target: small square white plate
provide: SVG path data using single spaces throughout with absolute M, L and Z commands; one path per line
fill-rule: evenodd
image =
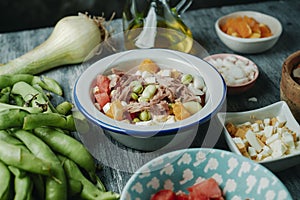
M 216 115 L 219 121 L 223 126 L 223 133 L 224 131 L 226 141 L 231 151 L 240 155 L 242 155 L 233 141 L 233 140 L 226 128 L 225 125 L 230 122 L 236 125 L 255 120 L 276 117 L 278 116 L 283 119 L 287 120 L 286 126 L 291 130 L 296 132 L 299 139 L 300 133 L 300 127 L 291 112 L 288 106 L 285 101 L 280 101 L 275 103 L 268 106 L 253 110 L 249 111 L 239 112 L 221 112 Z M 262 161 L 257 162 L 272 170 L 270 171 L 276 172 L 281 171 L 294 166 L 300 163 L 300 150 L 299 152 L 287 155 L 283 157 L 279 158 L 274 158 L 270 160 Z

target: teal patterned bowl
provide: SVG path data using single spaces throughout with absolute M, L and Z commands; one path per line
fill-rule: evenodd
M 188 149 L 180 150 L 165 154 L 154 159 L 143 166 L 129 179 L 121 195 L 121 200 L 150 200 L 151 196 L 161 189 L 170 189 L 176 192 L 179 191 L 187 192 L 187 188 L 205 179 L 214 178 L 218 183 L 223 192 L 226 200 L 239 200 L 252 199 L 258 200 L 262 199 L 267 200 L 293 200 L 287 189 L 277 177 L 265 167 L 246 158 L 230 152 L 216 149 L 198 148 Z

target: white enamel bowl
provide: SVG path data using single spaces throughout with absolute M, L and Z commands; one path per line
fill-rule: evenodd
M 225 127 L 228 122 L 235 124 L 241 124 L 253 120 L 269 118 L 278 116 L 283 119 L 287 120 L 286 126 L 291 130 L 296 131 L 298 138 L 300 135 L 300 127 L 291 112 L 285 101 L 280 101 L 275 103 L 268 106 L 253 110 L 249 111 L 239 112 L 226 112 L 228 113 L 221 112 L 217 114 L 217 117 L 224 126 L 224 132 L 226 141 L 231 151 L 237 154 L 241 155 L 241 154 L 234 142 L 231 136 Z M 287 169 L 296 165 L 300 164 L 300 152 L 287 155 L 280 158 L 273 158 L 272 160 L 262 161 L 258 162 L 271 170 L 275 172 Z
M 176 51 L 161 49 L 136 49 L 114 54 L 104 58 L 96 62 L 86 69 L 78 79 L 75 84 L 73 94 L 75 104 L 77 108 L 89 121 L 98 126 L 115 139 L 126 146 L 140 150 L 150 151 L 165 147 L 178 146 L 186 141 L 194 139 L 200 125 L 210 120 L 222 107 L 226 96 L 226 85 L 223 79 L 216 69 L 201 59 L 192 55 Z M 176 69 L 184 73 L 194 74 L 202 76 L 207 87 L 206 100 L 206 104 L 199 112 L 195 113 L 192 117 L 170 124 L 147 126 L 139 126 L 113 120 L 102 113 L 95 107 L 92 96 L 92 89 L 95 84 L 96 75 L 104 73 L 114 67 L 118 69 L 127 70 L 138 65 L 144 58 L 149 58 L 156 62 L 160 67 L 165 66 Z
M 260 53 L 266 51 L 270 49 L 275 45 L 279 38 L 282 32 L 282 26 L 278 19 L 268 15 L 259 12 L 251 11 L 238 11 L 221 17 L 216 21 L 215 26 L 215 30 L 217 34 L 220 39 L 227 47 L 236 52 L 241 53 L 253 54 L 254 53 Z M 270 29 L 273 34 L 272 36 L 263 38 L 241 38 L 232 36 L 225 33 L 220 29 L 220 25 L 224 24 L 228 18 L 236 17 L 238 16 L 245 16 L 252 17 L 258 21 L 258 22 L 266 24 Z

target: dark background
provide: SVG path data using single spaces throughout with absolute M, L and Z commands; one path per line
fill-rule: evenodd
M 108 20 L 114 11 L 116 14 L 116 18 L 120 18 L 122 14 L 122 9 L 126 1 L 126 0 L 52 0 L 0 0 L 0 33 L 6 32 L 10 32 L 28 29 L 33 29 L 37 28 L 54 26 L 58 20 L 67 15 L 75 15 L 79 12 L 89 12 L 89 14 L 100 16 L 103 14 Z M 235 4 L 242 4 L 256 2 L 259 0 L 194 0 L 189 10 L 204 8 L 215 6 L 219 6 Z M 173 5 L 179 0 L 170 0 L 170 4 Z M 137 0 L 140 1 L 144 0 Z

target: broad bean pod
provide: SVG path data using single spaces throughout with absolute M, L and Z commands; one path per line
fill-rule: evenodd
M 44 97 L 42 93 L 35 88 L 29 84 L 25 82 L 17 82 L 17 83 L 13 85 L 11 93 L 20 95 L 28 105 L 28 106 L 35 107 L 41 107 L 42 105 L 46 105 L 49 103 Z M 52 112 L 49 106 L 48 105 L 45 112 Z
M 41 105 L 47 113 L 48 112 L 52 112 L 57 113 L 57 111 L 53 104 L 51 102 L 48 96 L 44 91 L 39 85 L 33 85 L 34 89 L 37 89 L 35 90 L 39 91 L 39 96 L 40 94 L 47 103 L 44 106 L 43 104 Z
M 65 116 L 57 113 L 49 113 L 45 112 L 47 113 L 36 113 L 24 116 L 23 127 L 21 127 L 25 130 L 31 130 L 35 128 L 45 126 L 59 128 L 71 131 L 75 131 L 76 130 L 74 120 L 72 115 Z
M 73 106 L 73 104 L 67 101 L 65 101 L 56 106 L 56 109 L 59 114 L 66 115 L 72 110 Z
M 9 87 L 5 87 L 7 88 L 3 88 L 0 93 L 0 102 L 3 103 L 9 103 L 10 96 L 11 90 L 11 88 Z
M 0 199 L 3 200 L 7 200 L 9 199 L 10 189 L 11 174 L 8 168 L 4 163 L 0 161 L 0 193 Z
M 44 199 L 45 195 L 45 187 L 44 176 L 43 176 L 40 174 L 36 174 L 30 173 L 29 175 L 32 181 L 34 186 L 33 190 L 34 196 L 38 199 Z
M 57 81 L 49 77 L 45 76 L 34 76 L 32 81 L 31 84 L 32 85 L 38 84 L 40 87 L 44 89 L 54 93 L 61 96 L 63 95 L 63 93 L 62 89 Z
M 81 172 L 77 165 L 71 160 L 65 157 L 61 156 L 59 156 L 59 160 L 60 159 L 62 163 L 66 173 L 69 178 L 76 180 L 81 182 L 83 187 L 81 193 L 80 192 L 80 197 L 87 200 L 115 200 L 119 199 L 119 195 L 110 191 L 106 192 L 102 191 L 96 186 L 86 178 L 84 176 Z
M 5 130 L 11 128 L 19 128 L 23 126 L 24 117 L 29 114 L 25 111 L 22 111 L 18 109 L 12 109 L 10 110 L 4 110 L 0 112 L 0 130 Z
M 29 74 L 17 74 L 13 75 L 0 75 L 0 88 L 10 87 L 14 85 L 16 83 L 22 81 L 27 83 L 31 83 L 33 79 L 34 76 Z
M 81 191 L 82 193 L 83 187 L 83 186 L 81 182 L 72 178 L 68 177 L 67 183 L 68 185 L 68 191 L 69 197 L 72 197 L 80 195 Z
M 9 166 L 9 170 L 14 174 L 14 200 L 32 200 L 33 198 L 33 193 L 32 195 L 33 187 L 33 183 L 27 173 L 15 167 Z
M 41 159 L 45 160 L 52 163 L 52 169 L 53 175 L 55 178 L 54 180 L 53 177 L 46 177 L 45 184 L 45 200 L 63 200 L 67 199 L 67 186 L 66 177 L 63 169 L 58 158 L 56 157 L 55 153 L 51 150 L 49 146 L 47 145 L 40 139 L 33 134 L 24 130 L 17 130 L 11 133 L 13 134 L 13 135 L 23 142 L 28 149 L 36 156 Z
M 50 176 L 52 175 L 52 168 L 51 170 L 52 165 L 51 163 L 40 159 L 35 156 L 34 155 L 15 145 L 9 144 L 4 141 L 0 140 L 0 160 L 7 165 L 11 165 L 29 172 L 45 175 Z
M 36 84 L 40 85 L 43 89 L 50 91 L 61 96 L 62 94 L 62 89 L 58 83 L 58 82 L 51 78 L 44 76 L 35 76 L 28 74 L 16 74 L 12 75 L 8 74 L 6 75 L 0 75 L 0 88 L 11 87 L 15 84 L 19 82 L 25 82 L 32 85 Z
M 43 110 L 37 107 L 29 107 L 21 106 L 13 105 L 5 103 L 1 103 L 0 101 L 0 113 L 1 111 L 10 110 L 21 110 L 25 111 L 29 113 L 41 113 L 42 111 Z
M 93 180 L 95 180 L 95 173 L 96 169 L 93 157 L 83 145 L 82 143 L 70 136 L 63 133 L 52 128 L 44 127 L 34 128 L 34 134 L 40 138 L 55 151 L 69 158 L 75 162 L 81 167 L 87 171 Z
M 0 140 L 1 140 L 7 143 L 19 146 L 24 146 L 24 145 L 21 141 L 14 137 L 9 134 L 11 133 L 9 133 L 5 130 L 0 130 Z
M 25 104 L 25 102 L 23 98 L 19 95 L 14 94 L 10 94 L 11 100 L 12 101 L 13 101 L 15 105 L 20 106 L 24 106 Z

